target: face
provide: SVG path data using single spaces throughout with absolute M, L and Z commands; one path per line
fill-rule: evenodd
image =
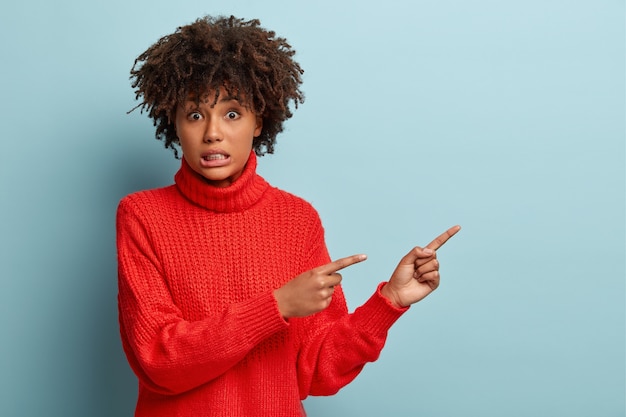
M 193 98 L 177 107 L 175 118 L 175 126 L 185 160 L 192 169 L 203 177 L 208 183 L 217 187 L 227 187 L 241 176 L 251 152 L 254 138 L 260 135 L 262 127 L 262 119 L 237 100 L 230 96 L 222 89 L 216 103 L 213 105 L 214 94 L 207 95 L 208 99 L 197 104 Z

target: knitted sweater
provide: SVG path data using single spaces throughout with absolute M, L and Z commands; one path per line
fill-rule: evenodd
M 217 188 L 209 185 L 184 162 L 175 176 L 175 185 L 131 194 L 120 201 L 117 216 L 117 234 L 119 281 L 119 315 L 122 343 L 130 365 L 140 381 L 136 417 L 209 416 L 305 416 L 301 401 L 309 395 L 331 395 L 354 379 L 366 363 L 377 359 L 386 339 L 387 331 L 404 310 L 395 308 L 377 291 L 365 304 L 349 315 L 341 288 L 336 287 L 331 304 L 326 310 L 308 317 L 284 319 L 280 314 L 272 291 L 301 273 L 329 262 L 322 225 L 313 207 L 301 199 L 271 186 L 256 173 L 256 156 L 252 153 L 242 176 L 227 188 Z

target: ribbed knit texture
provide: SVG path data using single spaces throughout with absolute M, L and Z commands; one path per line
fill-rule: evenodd
M 329 262 L 322 225 L 315 210 L 304 200 L 272 187 L 256 173 L 256 156 L 252 152 L 243 174 L 228 188 L 217 188 L 209 185 L 184 162 L 175 177 L 175 185 L 128 195 L 120 202 L 117 218 L 119 281 L 119 313 L 122 343 L 130 364 L 139 380 L 139 395 L 135 415 L 140 417 L 209 416 L 304 416 L 301 400 L 310 395 L 331 395 L 354 379 L 365 363 L 377 359 L 385 341 L 388 329 L 406 309 L 395 309 L 378 291 L 352 314 L 348 314 L 341 288 L 337 286 L 330 308 L 306 318 L 284 320 L 279 313 L 272 291 L 301 273 Z

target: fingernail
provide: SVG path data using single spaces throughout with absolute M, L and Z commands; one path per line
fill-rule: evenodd
M 426 248 L 422 250 L 425 255 L 432 255 L 434 253 L 433 250 L 429 249 L 430 248 Z

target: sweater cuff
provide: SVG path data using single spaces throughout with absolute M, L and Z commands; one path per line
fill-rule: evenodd
M 387 283 L 383 282 L 378 285 L 376 292 L 360 307 L 355 310 L 354 314 L 358 315 L 359 319 L 362 323 L 363 328 L 367 328 L 371 332 L 375 334 L 380 333 L 386 333 L 389 329 L 409 308 L 409 306 L 402 308 L 397 307 L 392 304 L 390 300 L 383 296 L 381 292 L 382 287 Z
M 258 297 L 250 299 L 238 304 L 237 309 L 234 313 L 238 316 L 238 321 L 247 325 L 243 327 L 246 331 L 248 340 L 254 345 L 271 335 L 283 329 L 287 329 L 289 325 L 280 314 L 277 304 L 272 292 L 267 292 Z

